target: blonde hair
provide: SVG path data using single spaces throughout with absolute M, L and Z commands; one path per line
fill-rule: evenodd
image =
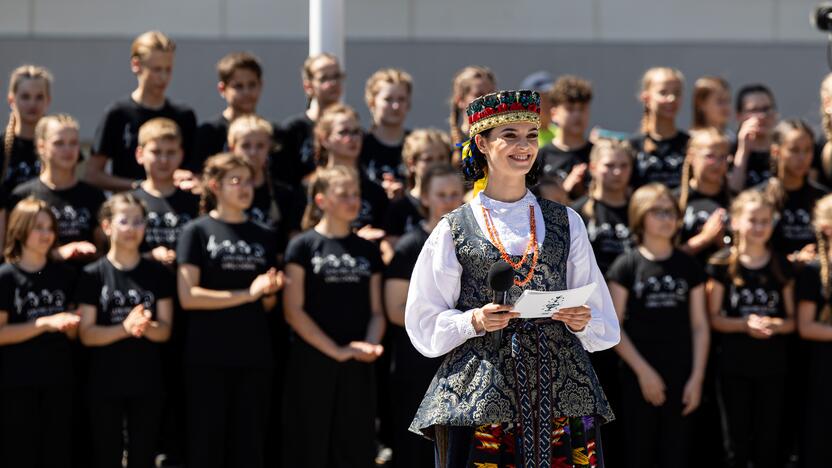
M 684 76 L 680 70 L 669 67 L 654 67 L 647 70 L 642 77 L 641 82 L 641 92 L 648 91 L 654 83 L 658 81 L 660 77 L 668 75 L 677 80 L 684 86 Z M 650 110 L 648 104 L 643 102 L 643 109 L 640 127 L 641 132 L 649 137 L 650 123 Z M 645 153 L 652 153 L 657 149 L 651 138 L 645 138 L 644 149 Z
M 15 95 L 24 80 L 41 80 L 44 82 L 47 96 L 51 96 L 51 86 L 53 81 L 53 77 L 49 70 L 44 67 L 28 64 L 17 67 L 12 71 L 9 81 L 9 95 Z M 0 170 L 0 181 L 4 180 L 7 172 L 14 144 L 16 121 L 17 118 L 14 112 L 10 112 L 9 120 L 7 124 L 3 142 L 4 156 Z
M 271 146 L 270 150 L 274 149 L 272 139 L 274 131 L 271 123 L 259 116 L 255 115 L 244 115 L 235 119 L 230 125 L 227 138 L 229 147 L 234 147 L 240 138 L 252 133 L 264 133 L 269 137 Z M 275 196 L 274 184 L 271 177 L 269 161 L 268 160 L 264 168 L 265 175 L 264 179 L 268 189 L 270 197 L 270 207 L 269 218 L 276 223 L 281 217 L 281 213 L 276 201 Z
M 691 131 L 683 166 L 680 187 L 679 205 L 682 212 L 686 210 L 688 205 L 690 190 L 690 181 L 693 177 L 692 164 L 695 157 L 694 149 L 698 147 L 705 146 L 711 144 L 717 144 L 725 146 L 725 152 L 727 155 L 730 150 L 730 143 L 725 135 L 714 127 L 706 127 Z M 722 188 L 726 186 L 725 180 L 722 181 Z
M 486 80 L 496 87 L 496 78 L 493 72 L 489 68 L 482 66 L 467 66 L 456 73 L 453 78 L 452 83 L 452 93 L 449 100 L 450 108 L 450 115 L 448 120 L 450 129 L 450 134 L 452 143 L 458 143 L 468 139 L 468 136 L 463 134 L 460 129 L 460 119 L 465 117 L 458 107 L 457 102 L 461 97 L 469 93 L 475 80 Z
M 409 170 L 409 166 L 416 164 L 416 158 L 426 149 L 432 146 L 441 146 L 447 155 L 447 163 L 450 163 L 451 157 L 451 144 L 447 134 L 439 130 L 430 128 L 432 129 L 417 129 L 411 132 L 404 140 L 402 152 L 402 158 L 407 170 L 408 188 L 414 188 L 416 181 L 416 175 Z
M 832 174 L 832 115 L 826 111 L 824 101 L 828 101 L 832 104 L 832 73 L 829 73 L 821 83 L 820 92 L 821 101 L 820 106 L 820 113 L 822 124 L 822 129 L 827 143 L 824 146 L 821 153 L 821 164 L 824 174 Z
M 629 203 L 628 214 L 630 230 L 637 244 L 643 242 L 644 228 L 644 220 L 648 212 L 653 208 L 657 201 L 663 197 L 670 201 L 677 216 L 677 222 L 680 222 L 682 213 L 671 191 L 665 185 L 658 183 L 649 183 L 637 189 L 632 195 Z
M 738 219 L 745 209 L 757 205 L 767 208 L 771 211 L 773 221 L 777 213 L 777 208 L 774 202 L 764 193 L 755 189 L 747 189 L 736 196 L 729 207 L 729 213 L 732 219 Z M 734 236 L 734 245 L 730 247 L 728 257 L 714 256 L 709 263 L 727 265 L 728 275 L 734 285 L 741 288 L 744 284 L 741 272 L 740 254 L 744 244 L 744 240 L 739 236 Z M 774 275 L 780 281 L 786 280 L 782 270 L 778 262 L 773 258 L 771 263 Z
M 635 158 L 635 151 L 628 141 L 605 138 L 599 138 L 593 141 L 593 146 L 589 156 L 589 160 L 590 164 L 597 164 L 604 157 L 610 154 L 621 153 L 627 156 L 628 161 L 632 168 Z M 587 200 L 582 209 L 582 214 L 589 218 L 595 217 L 595 206 L 596 200 L 600 199 L 600 194 L 597 192 L 602 188 L 598 182 L 597 178 L 593 177 L 590 182 L 587 194 Z
M 301 77 L 303 82 L 306 83 L 312 81 L 314 73 L 314 65 L 321 59 L 326 59 L 336 64 L 343 75 L 339 59 L 334 54 L 323 52 L 309 56 L 303 63 L 301 70 Z M 313 98 L 311 95 L 307 95 L 307 108 L 311 105 Z
M 165 140 L 173 140 L 181 143 L 182 139 L 179 127 L 173 120 L 163 117 L 157 117 L 149 120 L 140 126 L 138 133 L 138 146 L 143 147 L 152 141 Z
M 214 181 L 218 182 L 230 171 L 239 168 L 244 168 L 248 170 L 253 177 L 255 172 L 254 168 L 248 160 L 244 157 L 229 153 L 221 153 L 210 157 L 205 162 L 202 174 L 202 190 L 199 204 L 200 214 L 206 214 L 217 205 L 216 197 L 209 188 L 210 182 Z
M 366 82 L 364 95 L 367 106 L 371 109 L 373 101 L 379 91 L 382 84 L 400 84 L 404 85 L 409 96 L 412 95 L 413 80 L 410 74 L 403 70 L 394 68 L 386 68 L 378 70 L 371 75 Z
M 38 214 L 43 213 L 47 214 L 53 224 L 51 226 L 55 241 L 58 237 L 57 226 L 57 220 L 46 202 L 38 199 L 33 196 L 30 196 L 18 202 L 9 215 L 5 238 L 4 255 L 7 262 L 14 263 L 20 260 L 27 239 L 35 227 Z
M 360 125 L 360 119 L 358 113 L 351 107 L 345 104 L 338 103 L 330 106 L 325 109 L 317 121 L 314 128 L 314 142 L 315 160 L 318 166 L 326 166 L 329 159 L 329 155 L 322 143 L 331 135 L 336 118 L 340 116 L 346 116 L 354 120 Z
M 820 321 L 830 324 L 832 324 L 832 307 L 828 303 L 832 295 L 832 280 L 830 277 L 830 262 L 828 248 L 830 241 L 823 232 L 822 226 L 832 226 L 832 193 L 819 199 L 814 207 L 813 214 L 816 236 L 818 244 L 818 249 L 822 289 L 822 293 L 824 300 L 824 306 L 820 314 Z
M 315 201 L 315 196 L 320 193 L 325 193 L 331 186 L 340 181 L 348 181 L 356 184 L 360 189 L 358 173 L 355 169 L 348 167 L 339 165 L 327 168 L 319 168 L 314 174 L 308 189 L 308 203 L 303 214 L 302 225 L 303 230 L 311 229 L 320 222 L 324 214 Z
M 692 103 L 693 113 L 693 120 L 692 129 L 696 130 L 704 128 L 708 126 L 703 108 L 705 102 L 714 94 L 720 91 L 730 92 L 730 84 L 724 79 L 717 76 L 703 76 L 695 81 L 693 89 Z
M 772 153 L 771 162 L 770 160 L 772 174 L 766 187 L 766 193 L 780 210 L 786 201 L 786 192 L 783 180 L 785 176 L 785 159 L 781 154 L 776 157 Z M 811 128 L 805 121 L 798 119 L 787 119 L 780 122 L 775 128 L 772 134 L 772 145 L 781 148 L 785 141 L 786 135 L 790 132 L 795 130 L 802 132 L 809 137 L 810 141 L 814 144 L 814 133 Z
M 50 128 L 54 124 L 61 128 L 68 127 L 78 132 L 80 127 L 76 119 L 68 114 L 54 114 L 45 116 L 39 120 L 35 128 L 34 137 L 36 147 L 39 142 L 46 141 L 49 137 Z M 43 155 L 39 154 L 41 160 L 43 160 Z
M 131 47 L 131 59 L 136 58 L 140 60 L 145 60 L 153 51 L 170 52 L 175 52 L 176 46 L 175 42 L 162 32 L 155 30 L 144 32 L 133 40 Z

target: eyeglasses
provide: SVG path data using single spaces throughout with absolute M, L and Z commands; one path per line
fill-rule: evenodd
M 353 137 L 360 137 L 363 133 L 360 128 L 354 128 L 352 129 L 343 129 L 336 132 L 336 136 L 340 138 Z
M 675 220 L 678 216 L 677 211 L 671 208 L 651 208 L 646 212 L 659 219 L 668 220 Z
M 131 220 L 125 217 L 117 216 L 112 221 L 113 226 L 120 230 L 127 230 L 131 228 L 138 229 L 146 227 L 146 222 L 144 218 L 137 218 Z
M 764 107 L 746 109 L 742 112 L 749 114 L 762 114 L 767 115 L 773 112 L 774 108 L 773 106 L 762 106 Z
M 245 179 L 240 177 L 233 176 L 228 178 L 222 179 L 223 183 L 233 187 L 249 186 L 253 186 L 253 180 L 249 179 Z
M 325 75 L 322 75 L 314 77 L 314 80 L 321 83 L 332 82 L 342 81 L 345 77 L 345 73 L 340 72 L 338 73 L 329 74 Z

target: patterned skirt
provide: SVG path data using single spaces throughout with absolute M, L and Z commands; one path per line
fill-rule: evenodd
M 604 468 L 599 420 L 593 416 L 583 417 L 560 417 L 554 419 L 549 460 L 537 460 L 538 454 L 527 456 L 522 451 L 518 427 L 512 423 L 486 425 L 470 428 L 452 426 L 436 427 L 436 468 Z

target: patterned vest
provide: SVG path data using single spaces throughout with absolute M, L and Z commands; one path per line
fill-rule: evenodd
M 425 396 L 410 427 L 411 431 L 433 438 L 435 426 L 459 426 L 474 427 L 485 424 L 516 423 L 522 428 L 524 443 L 548 445 L 551 438 L 551 421 L 557 417 L 599 416 L 606 423 L 614 418 L 588 357 L 579 340 L 562 322 L 549 319 L 530 320 L 515 319 L 504 329 L 498 347 L 491 334 L 469 339 L 446 355 Z M 464 311 L 492 302 L 487 276 L 490 266 L 500 259 L 500 253 L 482 232 L 470 206 L 466 204 L 447 215 L 458 261 L 462 267 L 460 296 L 456 308 Z M 565 206 L 538 198 L 545 222 L 545 237 L 533 278 L 524 288 L 553 291 L 566 289 L 566 268 L 570 245 L 570 235 L 568 214 Z M 510 302 L 516 302 L 523 290 L 516 285 L 509 290 Z M 522 279 L 528 272 L 528 261 L 515 276 Z

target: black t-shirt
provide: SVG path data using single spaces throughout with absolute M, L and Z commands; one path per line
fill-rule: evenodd
M 360 176 L 361 208 L 359 214 L 355 221 L 352 223 L 354 228 L 359 229 L 367 225 L 384 229 L 386 217 L 388 211 L 389 201 L 385 190 L 378 184 L 370 180 L 368 176 L 362 171 Z
M 393 346 L 393 356 L 391 364 L 393 371 L 401 378 L 418 382 L 426 388 L 441 363 L 442 358 L 426 358 L 417 351 L 412 344 L 404 328 L 391 323 L 389 329 Z M 430 233 L 425 231 L 424 227 L 419 224 L 416 228 L 404 235 L 396 245 L 394 257 L 385 272 L 386 279 L 399 279 L 410 281 L 413 270 L 418 257 Z
M 588 217 L 584 210 L 589 199 L 585 196 L 576 201 L 573 208 L 582 218 L 587 228 L 587 233 L 599 267 L 600 271 L 606 274 L 610 266 L 617 257 L 632 247 L 632 240 L 628 220 L 628 208 L 626 204 L 619 207 L 615 207 L 596 199 L 594 203 L 594 212 L 592 217 Z
M 682 224 L 679 233 L 680 240 L 682 244 L 686 243 L 690 239 L 701 232 L 704 225 L 711 215 L 719 208 L 728 208 L 730 203 L 727 191 L 724 190 L 717 194 L 712 196 L 703 194 L 692 188 L 689 188 L 687 205 L 683 214 Z M 721 249 L 715 246 L 710 246 L 698 253 L 695 257 L 701 265 L 705 265 L 710 257 Z M 675 198 L 679 199 L 681 194 L 680 187 L 673 191 Z
M 92 151 L 93 155 L 104 155 L 112 161 L 112 175 L 137 180 L 146 178 L 144 168 L 136 162 L 135 153 L 138 142 L 138 131 L 142 124 L 156 117 L 166 117 L 177 123 L 181 131 L 184 156 L 182 167 L 190 167 L 196 128 L 196 117 L 191 109 L 183 105 L 175 104 L 166 99 L 162 109 L 152 109 L 142 106 L 129 96 L 110 105 L 96 130 Z
M 105 256 L 84 268 L 78 290 L 77 303 L 94 306 L 96 310 L 96 326 L 120 325 L 134 307 L 141 304 L 157 319 L 157 305 L 160 300 L 173 298 L 175 291 L 175 280 L 172 273 L 160 263 L 142 258 L 132 270 L 119 270 Z M 131 336 L 107 345 L 91 347 L 89 354 L 89 391 L 99 394 L 126 396 L 157 394 L 162 391 L 161 363 L 161 345 L 144 338 L 135 338 Z
M 255 188 L 253 202 L 247 213 L 251 220 L 271 227 L 277 235 L 277 249 L 281 252 L 285 249 L 289 233 L 300 229 L 300 218 L 298 214 L 297 201 L 293 190 L 283 183 L 273 182 L 271 193 L 267 182 Z M 278 211 L 273 218 L 272 205 L 273 198 Z
M 744 189 L 756 186 L 765 182 L 772 176 L 771 167 L 771 156 L 769 151 L 750 151 L 748 155 L 748 164 Z M 732 145 L 731 154 L 736 154 L 737 146 L 736 142 Z M 731 170 L 737 170 L 733 166 Z
M 286 254 L 286 262 L 296 264 L 304 268 L 304 310 L 328 336 L 340 345 L 345 345 L 352 341 L 366 339 L 367 328 L 371 315 L 371 303 L 370 284 L 371 276 L 382 271 L 383 265 L 378 247 L 373 243 L 351 234 L 343 238 L 328 238 L 311 229 L 291 239 Z
M 767 264 L 757 269 L 750 269 L 739 264 L 739 274 L 742 279 L 742 286 L 737 286 L 730 275 L 727 260 L 730 254 L 728 249 L 722 249 L 706 266 L 707 275 L 722 284 L 725 289 L 721 311 L 722 315 L 733 318 L 745 318 L 752 314 L 771 317 L 786 318 L 783 290 L 794 273 L 786 257 L 775 253 Z M 751 376 L 760 376 L 782 374 L 787 371 L 788 341 L 786 335 L 776 335 L 767 339 L 756 339 L 745 333 L 726 333 L 721 335 L 721 352 L 719 360 L 722 370 L 727 373 Z
M 776 251 L 786 254 L 798 251 L 807 245 L 816 242 L 816 236 L 812 221 L 812 214 L 815 203 L 830 191 L 827 188 L 807 179 L 806 183 L 798 190 L 786 191 L 785 201 L 772 236 L 772 245 Z M 765 190 L 768 182 L 759 186 L 760 190 Z
M 646 134 L 640 134 L 630 139 L 630 143 L 636 151 L 637 155 L 631 180 L 631 185 L 636 188 L 649 183 L 656 182 L 662 183 L 672 189 L 680 185 L 683 166 L 689 139 L 689 134 L 679 130 L 676 135 L 668 139 L 662 140 L 656 140 Z M 651 153 L 647 153 L 644 149 L 646 139 L 650 139 L 656 149 Z
M 93 234 L 98 225 L 97 217 L 100 206 L 106 201 L 102 191 L 81 181 L 69 188 L 60 190 L 53 190 L 37 178 L 18 186 L 13 192 L 6 207 L 9 213 L 19 201 L 29 196 L 33 196 L 48 203 L 57 221 L 58 236 L 56 244 L 61 245 L 71 242 L 82 241 L 94 242 Z
M 555 176 L 559 177 L 564 181 L 575 165 L 582 164 L 588 164 L 590 153 L 593 147 L 592 143 L 588 142 L 583 146 L 579 148 L 571 150 L 564 150 L 556 146 L 551 142 L 539 149 L 537 159 L 540 165 L 540 174 L 548 176 Z M 575 197 L 583 195 L 588 187 L 591 180 L 588 169 L 584 177 L 582 186 L 574 188 L 570 196 Z
M 31 273 L 23 270 L 13 264 L 0 264 L 0 310 L 8 312 L 8 324 L 31 323 L 39 318 L 75 309 L 73 300 L 76 277 L 71 268 L 63 264 L 49 262 L 39 271 Z M 6 387 L 16 387 L 58 385 L 66 385 L 72 381 L 72 342 L 65 334 L 57 332 L 46 332 L 38 336 L 20 343 L 0 347 L 0 356 L 2 360 L 0 367 L 0 385 Z
M 821 269 L 818 262 L 813 262 L 804 266 L 798 276 L 795 286 L 795 303 L 798 304 L 802 301 L 813 302 L 816 306 L 816 321 L 820 321 L 821 313 L 826 305 L 832 304 L 832 297 L 825 297 L 823 291 Z M 812 370 L 819 371 L 810 373 L 813 385 L 821 385 L 824 390 L 832 387 L 832 375 L 820 371 L 827 368 L 832 357 L 832 342 L 824 341 L 809 341 L 809 347 L 811 348 L 813 365 Z
M 199 198 L 189 192 L 183 191 L 177 188 L 170 196 L 162 198 L 150 194 L 140 187 L 132 191 L 133 196 L 144 202 L 147 209 L 145 236 L 142 248 L 144 252 L 160 246 L 175 250 L 177 240 L 183 227 L 189 222 L 197 217 L 199 210 Z
M 359 158 L 360 162 L 365 168 L 370 179 L 381 184 L 384 173 L 391 173 L 397 179 L 404 180 L 406 171 L 402 161 L 403 139 L 400 144 L 392 146 L 387 145 L 379 141 L 373 134 L 368 132 L 363 137 L 362 149 Z M 411 132 L 405 131 L 405 137 Z
M 13 140 L 11 155 L 5 155 L 5 133 L 0 133 L 0 165 L 4 164 L 5 158 L 8 156 L 8 162 L 4 172 L 0 181 L 0 200 L 6 200 L 15 187 L 36 177 L 39 175 L 41 166 L 40 160 L 35 150 L 35 146 L 33 140 L 26 139 L 15 136 Z M 0 172 L 2 172 L 2 166 L 0 166 Z
M 276 264 L 276 243 L 274 231 L 262 224 L 251 221 L 240 223 L 227 223 L 208 216 L 202 216 L 188 224 L 182 231 L 177 248 L 177 258 L 180 265 L 190 264 L 200 268 L 199 286 L 210 290 L 231 290 L 248 289 L 257 275 L 264 273 Z M 186 362 L 192 365 L 204 365 L 265 368 L 272 366 L 272 358 L 269 331 L 262 303 L 260 300 L 232 307 L 221 309 L 189 311 L 186 350 Z
M 316 166 L 314 151 L 314 143 L 313 132 L 315 123 L 304 112 L 284 120 L 282 126 L 281 151 L 274 156 L 272 176 L 294 187 L 300 186 L 303 177 L 315 170 Z
M 216 154 L 229 151 L 227 144 L 227 137 L 228 129 L 230 124 L 228 120 L 220 113 L 213 118 L 200 124 L 196 131 L 194 155 L 190 160 L 187 168 L 192 171 L 201 173 L 203 164 L 207 158 Z
M 692 341 L 690 319 L 690 291 L 705 282 L 705 274 L 702 268 L 688 255 L 676 249 L 669 258 L 659 261 L 652 261 L 645 258 L 636 247 L 616 258 L 607 275 L 608 281 L 618 283 L 629 291 L 623 327 L 641 354 L 655 366 L 690 366 L 692 361 Z
M 387 235 L 399 236 L 417 229 L 420 223 L 424 218 L 422 211 L 420 200 L 414 197 L 408 192 L 404 196 L 390 202 L 387 214 L 386 231 Z

